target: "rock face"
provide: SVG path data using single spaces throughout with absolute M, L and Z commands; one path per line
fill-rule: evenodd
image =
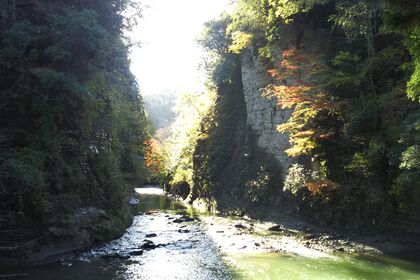
M 243 89 L 246 106 L 247 116 L 247 125 L 250 130 L 257 138 L 257 145 L 265 154 L 273 155 L 286 171 L 292 160 L 283 152 L 290 147 L 288 134 L 282 134 L 277 131 L 277 126 L 285 122 L 290 118 L 291 110 L 283 110 L 278 107 L 275 97 L 268 98 L 263 96 L 263 92 L 265 87 L 276 82 L 271 79 L 267 73 L 267 66 L 263 64 L 253 52 L 252 49 L 247 49 L 242 57 L 242 64 L 241 69 L 242 75 Z

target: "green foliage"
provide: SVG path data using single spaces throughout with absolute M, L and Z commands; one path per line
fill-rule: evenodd
M 413 100 L 420 101 L 420 21 L 418 15 L 420 11 L 420 4 L 416 1 L 411 0 L 407 1 L 395 0 L 387 0 L 386 3 L 388 4 L 385 10 L 385 15 L 384 17 L 386 25 L 386 29 L 394 30 L 403 34 L 405 38 L 404 43 L 413 58 L 411 63 L 413 68 L 413 73 L 407 85 L 407 95 Z
M 219 55 L 223 55 L 228 52 L 228 49 L 231 43 L 230 37 L 226 33 L 227 26 L 229 25 L 230 19 L 229 14 L 222 14 L 219 18 L 205 23 L 204 31 L 202 33 L 201 37 L 197 42 L 203 47 L 205 51 L 212 53 L 213 52 Z
M 94 204 L 102 205 L 107 210 L 121 213 L 127 193 L 125 178 L 134 183 L 141 183 L 146 175 L 142 160 L 144 141 L 149 138 L 149 125 L 134 77 L 129 73 L 128 48 L 123 41 L 122 28 L 127 24 L 121 14 L 131 1 L 119 0 L 115 1 L 71 1 L 56 3 L 52 1 L 36 2 L 30 5 L 16 6 L 16 18 L 6 18 L 6 24 L 0 27 L 0 198 L 0 211 L 18 212 L 30 222 L 42 229 L 45 221 L 72 209 L 60 207 L 60 196 L 76 197 L 73 208 Z
M 267 198 L 270 180 L 270 176 L 269 172 L 266 171 L 262 165 L 257 173 L 255 179 L 250 180 L 246 182 L 245 186 L 246 190 L 246 194 L 249 200 L 253 203 L 264 203 L 264 202 Z
M 238 54 L 252 43 L 253 35 L 246 33 L 238 31 L 237 31 L 232 34 L 232 43 L 229 47 L 229 51 Z
M 420 168 L 420 147 L 416 145 L 417 146 L 411 146 L 407 148 L 408 149 L 404 151 L 401 156 L 401 161 L 400 168 L 402 169 L 411 170 Z
M 337 12 L 330 17 L 330 19 L 334 24 L 342 29 L 348 38 L 353 39 L 361 37 L 366 36 L 368 29 L 368 23 L 367 21 L 369 17 L 368 12 L 369 7 L 367 1 L 339 1 L 336 5 Z
M 290 191 L 293 195 L 297 195 L 301 189 L 305 189 L 306 185 L 310 182 L 315 182 L 325 180 L 326 175 L 319 171 L 312 170 L 307 168 L 301 164 L 295 164 L 290 165 L 288 172 L 285 178 L 283 190 L 286 191 Z

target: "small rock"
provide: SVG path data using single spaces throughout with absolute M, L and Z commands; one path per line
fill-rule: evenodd
M 156 233 L 152 233 L 150 234 L 146 234 L 146 236 L 144 237 L 149 238 L 155 237 L 158 235 Z
M 243 229 L 247 228 L 243 225 L 241 224 L 235 224 L 235 228 Z
M 224 231 L 222 230 L 218 230 L 220 231 L 216 231 L 216 233 L 224 233 Z
M 306 234 L 304 238 L 307 239 L 313 239 L 317 237 L 317 235 L 315 234 L 308 234 L 307 236 Z
M 134 256 L 138 256 L 143 255 L 143 252 L 145 251 L 141 250 L 135 250 L 137 251 L 133 251 L 129 253 L 129 255 Z
M 140 246 L 141 249 L 149 250 L 157 248 L 156 247 L 156 246 L 153 241 L 148 240 L 144 240 L 145 243 Z
M 280 225 L 274 225 L 276 226 L 269 227 L 268 230 L 271 231 L 282 231 L 282 229 Z
M 115 253 L 110 254 L 101 256 L 101 258 L 106 259 L 129 259 L 130 257 L 129 255 L 125 254 Z
M 188 216 L 184 216 L 186 215 L 182 216 L 182 218 L 184 221 L 185 222 L 191 222 L 195 220 L 195 219 Z
M 261 245 L 259 243 L 255 242 L 254 244 L 256 247 L 260 247 Z
M 181 233 L 188 233 L 191 231 L 187 229 L 179 229 L 178 232 Z
M 133 197 L 133 198 L 130 199 L 129 202 L 130 205 L 135 205 L 139 204 L 139 200 L 138 199 Z

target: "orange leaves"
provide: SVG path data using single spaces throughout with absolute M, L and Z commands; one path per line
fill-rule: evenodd
M 278 71 L 275 69 L 271 69 L 266 72 L 270 75 L 269 76 L 273 78 L 276 77 L 277 73 L 278 75 Z
M 330 180 L 326 179 L 327 180 L 322 180 L 314 182 L 309 182 L 305 184 L 305 186 L 311 194 L 312 196 L 316 196 L 327 192 L 334 191 L 340 186 L 334 182 Z
M 279 69 L 272 69 L 268 71 L 269 75 L 279 81 L 278 85 L 273 85 L 267 88 L 266 92 L 266 96 L 275 96 L 278 102 L 278 106 L 283 109 L 293 109 L 292 114 L 288 122 L 277 126 L 280 132 L 290 134 L 292 147 L 286 151 L 289 156 L 297 156 L 309 153 L 317 147 L 317 140 L 325 140 L 335 135 L 336 133 L 323 126 L 319 117 L 322 113 L 327 112 L 323 115 L 338 117 L 342 103 L 336 101 L 326 92 L 321 88 L 322 72 L 326 67 L 315 54 L 308 53 L 295 49 L 287 49 L 282 52 L 283 60 L 279 62 Z
M 154 175 L 161 173 L 164 169 L 164 157 L 160 146 L 158 141 L 152 138 L 153 139 L 146 140 L 144 144 L 145 150 L 145 165 Z

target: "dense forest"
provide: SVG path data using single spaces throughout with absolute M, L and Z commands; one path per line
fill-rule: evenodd
M 141 7 L 135 1 L 121 0 L 94 1 L 90 0 L 43 1 L 33 0 L 19 1 L 0 1 L 0 223 L 2 243 L 16 242 L 16 238 L 28 240 L 42 236 L 46 240 L 59 240 L 76 238 L 78 243 L 90 243 L 108 239 L 121 233 L 130 223 L 131 218 L 127 210 L 128 184 L 141 184 L 146 180 L 147 172 L 143 163 L 143 144 L 150 136 L 150 126 L 135 79 L 129 70 L 128 49 L 132 43 L 123 33 L 131 28 L 141 15 Z
M 216 92 L 215 100 L 196 126 L 188 147 L 194 146 L 181 155 L 179 161 L 184 162 L 182 168 L 171 166 L 161 169 L 169 189 L 184 186 L 180 192 L 185 197 L 185 186 L 189 188 L 189 199 L 223 211 L 265 217 L 278 213 L 304 217 L 316 223 L 341 226 L 341 228 L 397 227 L 418 231 L 420 216 L 420 106 L 420 5 L 419 1 L 379 0 L 292 0 L 237 0 L 233 14 L 225 14 L 207 24 L 199 42 L 207 53 L 205 63 L 209 78 L 209 92 Z M 290 115 L 285 122 L 277 124 L 277 130 L 290 138 L 290 146 L 284 151 L 289 159 L 287 163 L 277 162 L 273 156 L 262 152 L 247 120 L 246 103 L 244 99 L 244 60 L 251 56 L 256 58 L 265 68 L 270 81 L 261 91 L 262 97 L 275 101 L 277 109 Z

